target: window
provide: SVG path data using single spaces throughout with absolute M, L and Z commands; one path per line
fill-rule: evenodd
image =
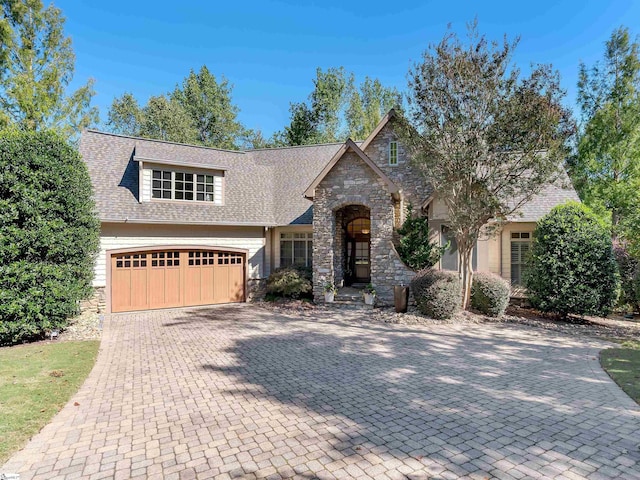
M 511 281 L 512 285 L 521 286 L 523 285 L 523 274 L 525 267 L 526 258 L 530 248 L 531 236 L 531 232 L 511 232 Z
M 293 265 L 298 266 L 310 267 L 312 264 L 313 249 L 312 251 L 312 233 L 281 233 L 280 240 L 280 266 L 284 267 Z
M 394 166 L 398 165 L 398 145 L 396 141 L 391 141 L 389 144 L 389 165 Z
M 153 170 L 152 175 L 152 198 L 157 199 L 200 201 L 213 202 L 220 199 L 221 193 L 221 177 L 210 174 L 198 174 L 167 170 Z

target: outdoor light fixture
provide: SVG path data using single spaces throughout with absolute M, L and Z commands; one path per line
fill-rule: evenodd
M 361 230 L 362 234 L 366 235 L 370 233 L 370 230 L 368 228 L 364 228 Z

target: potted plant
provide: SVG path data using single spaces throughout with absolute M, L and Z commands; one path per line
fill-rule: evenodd
M 363 291 L 364 299 L 365 304 L 369 305 L 373 305 L 375 301 L 376 292 L 375 289 L 371 283 L 367 284 L 369 285 L 366 285 Z
M 327 282 L 324 286 L 323 289 L 325 302 L 328 303 L 334 302 L 335 294 L 337 293 L 337 289 L 335 285 L 331 282 Z

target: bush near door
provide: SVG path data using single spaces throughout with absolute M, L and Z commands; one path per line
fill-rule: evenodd
M 457 273 L 448 271 L 433 270 L 429 268 L 418 272 L 412 281 L 410 287 L 414 294 L 418 309 L 421 313 L 435 319 L 447 319 L 452 317 L 461 307 L 461 290 L 462 286 Z

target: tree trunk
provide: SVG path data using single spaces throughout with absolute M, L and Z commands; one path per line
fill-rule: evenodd
M 464 240 L 457 240 L 459 256 L 459 275 L 462 285 L 462 289 L 461 306 L 463 310 L 467 309 L 470 301 L 471 289 L 473 274 L 472 261 L 473 245 L 468 240 L 464 239 Z

